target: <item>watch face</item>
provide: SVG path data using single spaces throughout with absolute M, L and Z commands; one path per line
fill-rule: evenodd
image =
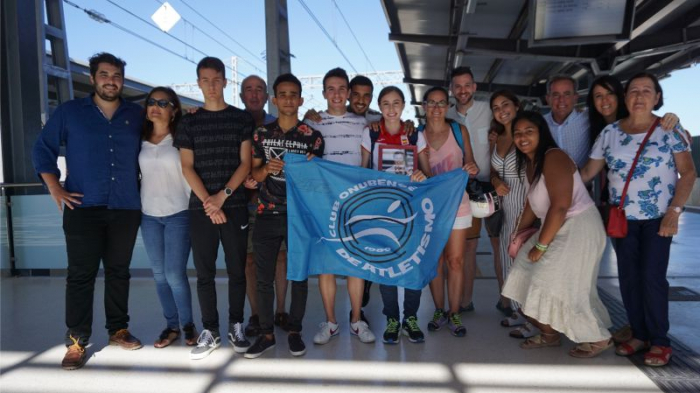
M 227 187 L 227 188 L 224 189 L 225 194 L 228 196 L 232 195 L 233 191 L 233 190 Z

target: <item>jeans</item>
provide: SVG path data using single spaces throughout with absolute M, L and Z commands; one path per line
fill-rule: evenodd
M 226 208 L 222 209 L 227 218 L 227 222 L 223 224 L 213 224 L 211 220 L 205 213 L 203 209 L 190 210 L 190 234 L 194 263 L 197 274 L 197 292 L 202 316 L 203 328 L 215 333 L 219 333 L 219 318 L 215 283 L 216 265 L 219 243 L 223 246 L 228 280 L 228 298 L 229 306 L 228 319 L 229 323 L 242 323 L 244 319 L 244 309 L 246 285 L 245 268 L 247 247 L 248 219 L 248 213 L 245 207 L 238 208 Z
M 400 314 L 398 302 L 398 289 L 396 286 L 382 285 L 379 286 L 383 302 L 383 314 L 388 318 L 393 318 L 400 321 Z M 412 316 L 415 317 L 419 308 L 422 291 L 404 288 L 404 301 L 403 305 L 404 313 L 404 320 Z
M 177 330 L 180 326 L 184 326 L 193 322 L 192 314 L 191 293 L 186 271 L 190 250 L 189 211 L 185 210 L 169 216 L 156 217 L 143 214 L 141 222 L 141 233 L 146 251 L 150 261 L 156 286 L 156 290 L 161 304 L 168 328 Z
M 138 210 L 108 209 L 103 206 L 70 209 L 65 207 L 63 217 L 63 229 L 65 233 L 68 264 L 67 275 L 65 315 L 67 328 L 65 340 L 66 345 L 72 345 L 71 335 L 82 345 L 87 345 L 92 332 L 94 286 L 101 260 L 104 268 L 105 282 L 104 304 L 106 319 L 106 328 L 111 335 L 122 329 L 128 328 L 129 317 L 128 306 L 130 271 L 131 258 L 142 213 Z
M 253 234 L 253 246 L 257 277 L 257 286 L 260 329 L 262 334 L 273 334 L 274 330 L 273 321 L 274 286 L 277 258 L 282 241 L 287 241 L 287 215 L 272 215 L 266 214 L 256 216 L 255 226 Z M 308 290 L 308 280 L 291 282 L 291 297 L 289 325 L 290 331 L 301 332 L 302 328 L 302 322 L 305 312 Z M 284 276 L 277 279 L 286 279 Z
M 670 341 L 667 335 L 669 328 L 669 320 L 668 313 L 669 303 L 668 296 L 669 286 L 666 276 L 669 260 L 672 237 L 662 237 L 657 234 L 662 218 L 650 220 L 628 220 L 628 234 L 625 238 L 611 239 L 616 253 L 621 294 L 634 337 L 643 341 L 650 341 L 652 345 L 670 346 Z

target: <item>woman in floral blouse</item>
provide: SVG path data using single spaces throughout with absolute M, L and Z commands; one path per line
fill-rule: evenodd
M 667 334 L 669 328 L 668 311 L 668 283 L 666 276 L 672 238 L 678 232 L 678 221 L 684 205 L 692 190 L 696 174 L 685 132 L 677 125 L 673 132 L 665 132 L 657 124 L 641 153 L 629 185 L 624 205 L 629 227 L 627 237 L 611 239 L 617 256 L 621 294 L 632 330 L 632 338 L 617 347 L 616 354 L 623 356 L 629 356 L 640 351 L 647 351 L 643 357 L 647 366 L 664 366 L 669 362 L 672 352 Z M 646 134 L 657 118 L 652 112 L 663 106 L 663 93 L 657 78 L 649 73 L 640 73 L 630 79 L 625 89 L 625 103 L 630 115 L 607 126 L 601 133 L 594 144 L 589 161 L 581 171 L 584 182 L 590 181 L 607 163 L 609 168 L 608 177 L 609 202 L 613 207 L 619 204 L 627 176 L 637 151 Z

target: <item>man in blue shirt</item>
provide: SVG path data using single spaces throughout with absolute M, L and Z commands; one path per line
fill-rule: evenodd
M 33 165 L 63 215 L 63 226 L 66 239 L 68 261 L 66 295 L 66 344 L 68 349 L 62 363 L 64 369 L 70 370 L 82 367 L 86 360 L 85 348 L 92 332 L 94 284 L 101 260 L 104 264 L 105 282 L 105 313 L 110 345 L 118 345 L 127 350 L 139 349 L 143 344 L 128 332 L 129 267 L 141 216 L 140 194 L 138 188 L 138 155 L 140 146 L 141 118 L 142 107 L 121 99 L 125 62 L 109 53 L 99 53 L 90 58 L 90 79 L 95 91 L 87 97 L 70 101 L 58 107 L 49 119 L 33 148 Z M 67 175 L 64 187 L 59 182 L 60 172 L 56 163 L 61 145 L 65 146 L 66 169 Z

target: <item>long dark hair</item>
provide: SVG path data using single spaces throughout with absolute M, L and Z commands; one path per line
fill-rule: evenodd
M 169 130 L 170 134 L 174 134 L 176 132 L 178 123 L 182 116 L 182 109 L 180 101 L 176 93 L 171 88 L 160 86 L 152 89 L 147 96 L 144 102 L 142 133 L 142 140 L 149 140 L 153 133 L 154 123 L 147 118 L 147 112 L 148 108 L 147 103 L 155 92 L 163 92 L 168 96 L 168 100 L 173 103 L 174 116 L 169 125 Z
M 532 111 L 519 111 L 512 123 L 512 131 L 513 135 L 518 121 L 526 120 L 534 124 L 537 128 L 539 132 L 539 141 L 535 151 L 535 155 L 532 163 L 534 167 L 534 173 L 532 182 L 533 186 L 538 180 L 543 170 L 545 157 L 546 152 L 551 148 L 559 148 L 552 135 L 548 125 L 544 118 L 540 113 Z M 516 144 L 516 154 L 518 174 L 526 165 L 526 161 L 528 157 L 518 149 Z
M 511 101 L 517 108 L 518 106 L 517 113 L 521 110 L 519 98 L 512 91 L 508 90 L 499 90 L 491 95 L 489 103 L 489 107 L 491 108 L 495 99 L 499 97 L 503 97 Z M 495 116 L 491 121 L 491 130 L 495 130 L 498 135 L 502 135 L 505 131 L 505 126 L 495 120 Z
M 590 126 L 590 143 L 589 148 L 592 147 L 599 134 L 608 125 L 603 116 L 595 108 L 593 91 L 597 85 L 608 91 L 614 93 L 618 101 L 615 120 L 619 120 L 628 117 L 629 113 L 626 107 L 625 102 L 624 89 L 619 79 L 611 75 L 606 75 L 598 78 L 593 82 L 589 90 L 586 102 Z

